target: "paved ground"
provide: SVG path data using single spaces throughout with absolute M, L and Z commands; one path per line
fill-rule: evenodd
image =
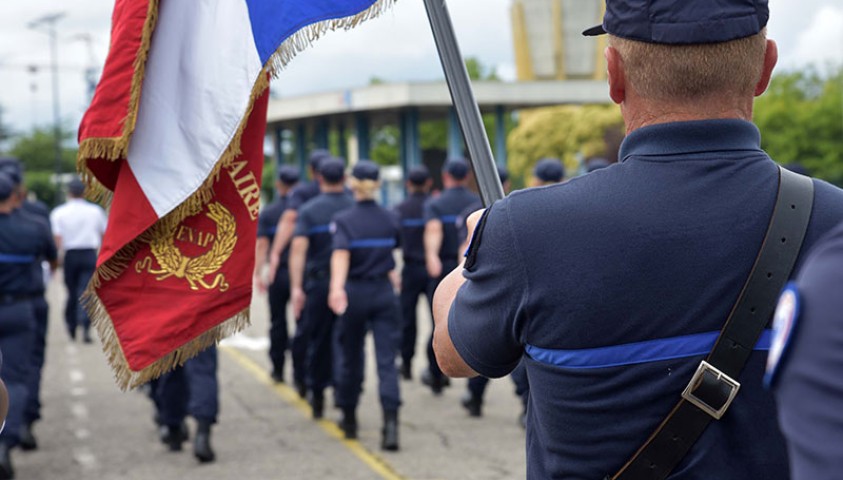
M 267 310 L 265 297 L 256 296 L 253 306 L 253 326 L 220 349 L 221 416 L 212 438 L 218 459 L 214 464 L 200 465 L 194 460 L 188 443 L 183 453 L 169 453 L 157 440 L 150 401 L 139 392 L 122 393 L 115 385 L 97 341 L 92 345 L 70 342 L 64 330 L 61 314 L 65 290 L 56 280 L 50 287 L 50 332 L 42 395 L 44 419 L 34 428 L 41 448 L 34 452 L 13 451 L 13 459 L 18 479 L 145 479 L 373 479 L 510 479 L 524 476 L 524 435 L 516 420 L 521 408 L 508 379 L 495 381 L 489 386 L 483 419 L 469 418 L 458 402 L 465 389 L 465 380 L 458 380 L 438 398 L 416 380 L 401 383 L 404 406 L 401 411 L 401 452 L 389 453 L 379 451 L 380 408 L 377 401 L 376 375 L 369 358 L 364 396 L 358 413 L 361 428 L 359 441 L 344 441 L 333 424 L 339 412 L 328 408 L 325 421 L 315 422 L 309 418 L 307 406 L 285 385 L 273 385 L 268 376 L 269 363 L 266 355 Z M 421 309 L 425 338 L 429 330 L 429 316 Z M 419 358 L 415 366 L 416 373 L 423 368 L 425 361 Z

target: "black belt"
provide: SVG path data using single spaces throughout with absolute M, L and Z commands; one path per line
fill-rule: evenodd
M 0 304 L 9 304 L 18 302 L 22 301 L 26 301 L 34 299 L 38 297 L 38 295 L 32 294 L 0 294 Z
M 322 280 L 329 279 L 331 273 L 327 270 L 318 270 L 316 271 L 311 271 L 307 272 L 306 277 L 307 280 Z
M 388 273 L 377 275 L 361 276 L 357 276 L 349 277 L 349 281 L 373 281 L 388 280 Z
M 700 365 L 682 394 L 682 398 L 655 431 L 619 472 L 612 476 L 611 480 L 664 480 L 682 460 L 711 422 L 722 417 L 738 393 L 740 384 L 737 380 L 762 332 L 774 312 L 778 296 L 788 279 L 797 259 L 807 228 L 813 204 L 813 183 L 811 179 L 780 168 L 780 180 L 776 204 L 763 242 L 752 270 L 710 354 Z

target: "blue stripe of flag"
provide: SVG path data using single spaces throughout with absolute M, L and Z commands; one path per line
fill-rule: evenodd
M 633 343 L 588 349 L 565 350 L 559 349 L 548 349 L 527 345 L 525 350 L 529 356 L 538 362 L 560 367 L 582 369 L 621 366 L 706 355 L 711 351 L 720 333 L 719 331 L 709 332 Z M 755 350 L 769 351 L 772 338 L 772 330 L 765 330 L 755 346 Z
M 312 24 L 327 20 L 349 17 L 364 11 L 374 4 L 376 0 L 246 0 L 255 44 L 262 64 L 266 62 L 283 42 L 300 30 Z
M 366 248 L 391 248 L 396 246 L 396 240 L 393 238 L 371 238 L 367 239 L 362 239 L 352 240 L 349 244 L 349 249 Z

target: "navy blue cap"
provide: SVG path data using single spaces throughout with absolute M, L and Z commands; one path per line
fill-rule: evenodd
M 604 158 L 600 157 L 595 157 L 586 161 L 586 169 L 589 173 L 609 166 L 609 161 Z
M 21 163 L 18 159 L 11 157 L 0 158 L 0 172 L 6 173 L 14 184 L 16 186 L 21 184 L 23 179 L 23 167 Z
M 292 166 L 288 165 L 282 165 L 279 169 L 278 174 L 278 178 L 281 182 L 285 184 L 290 185 L 297 183 L 300 179 L 300 175 L 298 169 Z
M 457 180 L 461 180 L 465 178 L 468 174 L 469 168 L 468 164 L 465 159 L 461 158 L 452 158 L 447 161 L 443 167 L 443 171 L 447 173 L 451 176 Z
M 331 153 L 327 150 L 323 149 L 317 149 L 310 152 L 308 163 L 311 169 L 318 171 L 320 166 L 320 162 L 325 159 L 331 157 Z
M 331 183 L 335 183 L 339 182 L 343 179 L 345 171 L 345 164 L 343 159 L 336 157 L 327 157 L 319 162 L 319 172 L 325 181 Z
M 15 184 L 10 176 L 4 172 L 0 171 L 0 201 L 4 201 L 8 199 L 12 194 L 15 188 Z
M 669 44 L 701 44 L 725 42 L 750 36 L 758 33 L 766 26 L 769 16 L 768 0 L 719 0 L 715 2 L 708 0 L 606 0 L 606 9 L 602 24 L 585 30 L 582 35 L 590 36 L 608 33 L 618 37 L 650 43 Z
M 497 170 L 501 183 L 504 183 L 509 180 L 509 173 L 508 169 L 504 166 L 497 165 Z
M 359 160 L 354 166 L 352 170 L 352 176 L 360 180 L 370 180 L 377 181 L 379 178 L 379 166 L 370 160 Z
M 84 193 L 85 189 L 85 185 L 79 178 L 73 178 L 68 184 L 68 190 L 72 195 L 76 196 L 80 196 Z
M 413 184 L 417 186 L 423 186 L 430 178 L 430 174 L 428 169 L 423 165 L 419 165 L 411 168 L 407 176 L 408 181 Z
M 563 178 L 565 174 L 564 167 L 560 160 L 555 158 L 544 158 L 538 161 L 534 169 L 534 176 L 545 182 L 560 182 Z

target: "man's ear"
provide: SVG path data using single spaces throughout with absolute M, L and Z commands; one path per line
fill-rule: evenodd
M 604 55 L 606 59 L 610 98 L 617 104 L 621 104 L 625 100 L 626 94 L 626 90 L 623 61 L 618 51 L 613 46 L 607 46 L 604 51 Z
M 770 82 L 773 70 L 777 62 L 778 57 L 777 48 L 775 41 L 767 39 L 766 44 L 766 49 L 764 59 L 764 63 L 761 76 L 757 84 L 756 85 L 754 95 L 759 96 L 765 92 Z

